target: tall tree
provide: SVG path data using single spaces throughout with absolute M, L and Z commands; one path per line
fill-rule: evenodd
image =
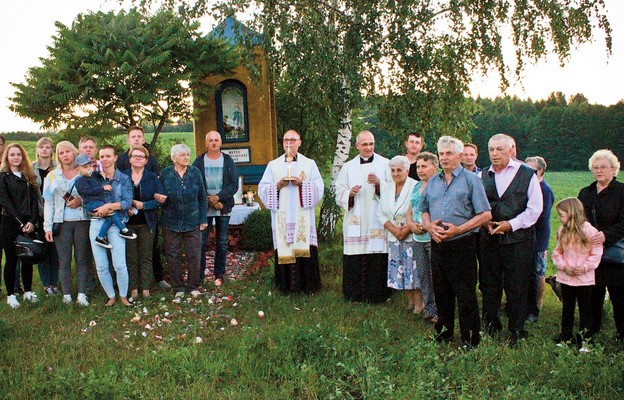
M 127 128 L 138 123 L 154 125 L 153 145 L 165 123 L 191 117 L 190 99 L 194 95 L 200 98 L 206 86 L 199 83 L 208 75 L 225 73 L 239 64 L 238 52 L 223 41 L 201 37 L 198 32 L 198 22 L 190 23 L 172 11 L 160 11 L 150 18 L 133 9 L 129 11 L 81 14 L 77 16 L 71 27 L 56 22 L 57 32 L 48 48 L 49 56 L 41 59 L 43 65 L 29 68 L 25 83 L 11 83 L 16 89 L 11 108 L 17 114 L 41 123 L 44 128 L 66 127 L 67 132 L 74 132 L 115 131 L 114 127 Z
M 333 202 L 335 178 L 349 154 L 352 135 L 352 112 L 364 93 L 392 94 L 402 98 L 394 103 L 411 114 L 410 120 L 425 127 L 441 126 L 435 119 L 446 120 L 449 127 L 456 123 L 455 134 L 468 134 L 471 125 L 467 113 L 446 113 L 431 112 L 430 107 L 452 109 L 464 104 L 463 98 L 475 70 L 498 72 L 504 89 L 512 76 L 521 76 L 526 60 L 536 60 L 550 53 L 556 53 L 563 64 L 573 45 L 589 40 L 596 29 L 605 31 L 607 51 L 611 50 L 611 29 L 604 13 L 604 0 L 503 0 L 495 1 L 473 0 L 357 0 L 294 0 L 290 1 L 258 0 L 135 0 L 144 5 L 163 4 L 176 7 L 185 15 L 199 16 L 208 13 L 218 18 L 235 13 L 251 15 L 255 30 L 263 33 L 278 89 L 288 91 L 299 103 L 292 107 L 305 107 L 306 119 L 315 121 L 310 127 L 321 130 L 322 137 L 335 143 L 331 183 L 323 203 L 319 232 L 320 237 L 333 235 L 337 208 Z M 503 55 L 504 37 L 510 37 L 515 51 L 515 66 L 511 67 Z M 452 121 L 462 115 L 465 121 Z

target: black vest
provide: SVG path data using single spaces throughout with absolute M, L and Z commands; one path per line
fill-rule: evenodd
M 482 178 L 488 200 L 492 209 L 492 221 L 507 221 L 514 218 L 526 209 L 528 202 L 528 190 L 530 182 L 536 171 L 531 168 L 522 164 L 509 186 L 500 198 L 498 195 L 493 172 L 484 169 L 482 172 Z M 504 234 L 501 239 L 500 235 L 496 235 L 498 238 L 487 235 L 485 236 L 499 240 L 504 244 L 518 243 L 533 238 L 533 227 L 523 229 L 519 229 L 515 231 L 511 231 Z

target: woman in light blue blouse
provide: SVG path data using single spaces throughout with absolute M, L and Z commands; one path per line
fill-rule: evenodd
M 424 313 L 424 318 L 433 322 L 437 322 L 437 311 L 434 296 L 431 269 L 431 249 L 430 236 L 422 224 L 422 213 L 417 211 L 422 194 L 429 179 L 437 173 L 439 164 L 437 156 L 429 152 L 422 152 L 417 157 L 417 172 L 420 179 L 416 184 L 411 197 L 411 203 L 406 215 L 409 227 L 413 234 L 414 244 L 414 257 L 416 261 L 417 268 L 416 268 L 421 287 L 420 291 L 416 290 L 416 301 L 414 305 L 413 312 L 416 314 Z

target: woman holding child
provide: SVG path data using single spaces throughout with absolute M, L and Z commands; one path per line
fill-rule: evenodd
M 157 218 L 157 210 L 167 198 L 163 194 L 163 187 L 157 175 L 145 169 L 150 152 L 143 146 L 131 147 L 129 154 L 131 169 L 123 172 L 131 177 L 133 186 L 133 196 L 132 207 L 128 213 L 129 217 L 127 225 L 137 236 L 137 240 L 126 241 L 126 257 L 130 281 L 131 300 L 138 298 L 138 288 L 142 288 L 142 297 L 150 297 L 149 289 L 153 279 L 152 256 L 152 247 L 156 236 Z
M 93 256 L 95 260 L 96 268 L 100 282 L 108 298 L 105 306 L 113 306 L 116 302 L 116 295 L 110 270 L 107 249 L 95 243 L 105 218 L 118 211 L 123 222 L 127 221 L 127 211 L 132 207 L 132 184 L 129 176 L 122 173 L 115 168 L 115 164 L 117 157 L 114 146 L 106 145 L 100 149 L 99 156 L 102 167 L 102 175 L 111 186 L 110 197 L 110 202 L 102 205 L 94 210 L 95 217 L 91 221 L 89 236 L 91 240 Z M 120 235 L 121 231 L 117 226 L 113 225 L 107 231 L 107 241 L 112 247 L 111 252 L 121 303 L 125 306 L 131 305 L 127 298 L 128 286 L 128 272 L 126 264 L 126 239 Z
M 60 141 L 56 147 L 57 167 L 45 176 L 43 193 L 44 203 L 44 221 L 43 225 L 47 242 L 55 244 L 58 255 L 59 267 L 59 274 L 63 295 L 63 303 L 68 304 L 72 303 L 71 286 L 71 258 L 73 253 L 77 271 L 78 287 L 77 303 L 82 306 L 88 306 L 89 304 L 86 294 L 87 284 L 91 277 L 91 262 L 89 238 L 89 220 L 84 212 L 82 200 L 75 187 L 75 181 L 78 175 L 75 162 L 78 151 L 74 145 L 68 141 Z

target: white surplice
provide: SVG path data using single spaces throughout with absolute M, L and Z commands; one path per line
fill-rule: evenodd
M 336 202 L 345 212 L 343 220 L 343 231 L 344 255 L 383 253 L 387 251 L 387 240 L 383 227 L 379 222 L 376 215 L 379 202 L 379 198 L 375 191 L 375 185 L 367 183 L 368 174 L 373 173 L 379 178 L 381 185 L 391 180 L 387 159 L 375 153 L 371 163 L 361 164 L 359 155 L 344 164 L 339 174 L 336 184 Z M 351 188 L 356 185 L 363 185 L 354 198 L 353 208 L 349 208 L 349 195 Z
M 258 186 L 258 194 L 265 207 L 271 211 L 271 218 L 274 248 L 278 250 L 280 264 L 294 263 L 296 256 L 309 256 L 309 245 L 318 246 L 314 208 L 323 197 L 324 189 L 323 181 L 315 161 L 298 153 L 297 160 L 287 164 L 283 155 L 269 163 Z M 291 176 L 299 176 L 303 181 L 302 185 L 298 187 L 290 184 L 278 191 L 276 185 L 278 181 L 287 176 L 290 167 Z

